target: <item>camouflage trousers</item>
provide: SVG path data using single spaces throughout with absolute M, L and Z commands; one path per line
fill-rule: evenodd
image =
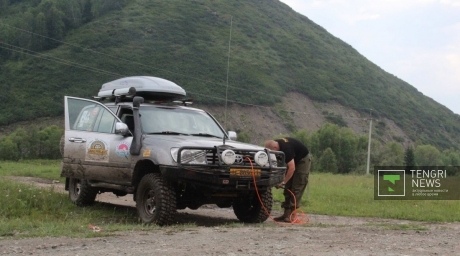
M 285 188 L 283 193 L 286 200 L 282 203 L 282 207 L 286 209 L 296 209 L 300 207 L 300 203 L 303 195 L 307 186 L 310 171 L 311 163 L 311 158 L 310 154 L 309 154 L 296 164 L 294 173 L 291 179 L 285 184 Z

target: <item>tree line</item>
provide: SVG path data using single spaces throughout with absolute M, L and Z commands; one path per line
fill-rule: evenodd
M 290 135 L 302 141 L 309 149 L 313 157 L 312 171 L 342 174 L 351 173 L 365 173 L 367 163 L 368 141 L 367 136 L 355 135 L 351 129 L 328 123 L 316 132 L 309 133 L 305 130 L 299 130 Z M 7 160 L 16 161 L 30 159 L 61 159 L 60 140 L 64 133 L 63 129 L 55 125 L 43 128 L 31 127 L 27 128 L 21 127 L 0 138 L 0 160 Z M 460 154 L 459 150 L 449 149 L 441 151 L 432 145 L 415 145 L 405 148 L 401 143 L 393 142 L 384 144 L 376 140 L 372 140 L 371 145 L 370 166 L 372 171 L 372 166 L 460 166 Z M 238 140 L 245 142 L 249 141 L 249 134 L 241 132 Z
M 57 159 L 61 158 L 60 147 L 60 140 L 63 134 L 63 129 L 55 125 L 54 125 L 43 128 L 34 128 L 36 127 L 26 128 L 20 127 L 9 134 L 0 138 L 0 160 L 5 160 L 16 161 L 30 159 Z
M 68 32 L 81 26 L 113 10 L 120 10 L 127 2 L 127 0 L 118 1 L 104 0 L 68 0 L 64 1 L 56 0 L 38 0 L 30 1 L 8 0 L 0 0 L 0 14 L 7 16 L 1 20 L 5 26 L 0 31 L 1 38 L 3 43 L 10 46 L 37 52 L 53 49 L 60 45 Z M 15 58 L 21 56 L 20 51 L 13 51 L 0 48 L 0 57 L 3 59 Z M 17 32 L 20 28 L 20 33 Z
M 291 135 L 306 144 L 313 156 L 312 169 L 314 171 L 345 174 L 346 173 L 365 173 L 367 166 L 368 142 L 367 136 L 362 136 L 354 134 L 350 128 L 343 127 L 333 124 L 325 124 L 322 128 L 317 131 L 310 134 L 304 130 L 299 130 Z M 440 150 L 433 145 L 421 144 L 416 144 L 405 147 L 400 143 L 396 142 L 383 143 L 377 140 L 371 140 L 370 168 L 372 174 L 374 166 L 460 166 L 460 151 L 453 149 Z

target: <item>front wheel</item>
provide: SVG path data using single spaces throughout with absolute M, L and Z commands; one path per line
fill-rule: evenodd
M 173 223 L 176 210 L 176 201 L 175 192 L 168 183 L 163 180 L 159 174 L 151 173 L 144 176 L 139 183 L 136 194 L 136 206 L 139 216 L 144 223 L 154 223 L 161 226 Z
M 97 194 L 98 191 L 92 187 L 90 185 L 86 180 L 82 180 L 74 178 L 69 178 L 69 197 L 72 202 L 78 206 L 87 206 L 93 204 L 95 201 Z
M 273 200 L 272 193 L 270 189 L 265 191 L 260 191 L 260 200 L 255 192 L 248 195 L 240 196 L 234 201 L 233 205 L 233 209 L 236 216 L 240 221 L 247 223 L 260 223 L 265 221 L 269 216 L 272 208 Z

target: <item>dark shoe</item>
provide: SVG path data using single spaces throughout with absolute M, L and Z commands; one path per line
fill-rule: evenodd
M 278 222 L 280 222 L 284 220 L 284 215 L 280 215 L 282 216 L 275 217 L 274 220 Z
M 286 219 L 288 220 L 287 222 L 289 222 L 290 216 L 292 212 L 292 210 L 288 208 L 285 208 L 283 215 L 282 215 L 273 219 L 276 221 L 281 222 L 286 222 Z

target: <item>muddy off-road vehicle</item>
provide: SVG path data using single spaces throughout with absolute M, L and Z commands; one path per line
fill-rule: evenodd
M 205 204 L 214 204 L 220 207 L 232 207 L 237 218 L 241 221 L 251 223 L 264 222 L 268 217 L 272 207 L 272 197 L 271 188 L 282 181 L 285 173 L 284 153 L 276 151 L 270 151 L 262 147 L 235 141 L 237 133 L 225 131 L 215 118 L 205 111 L 187 106 L 186 93 L 181 87 L 170 81 L 155 77 L 139 76 L 123 78 L 103 84 L 95 100 L 65 96 L 65 134 L 61 143 L 63 158 L 61 176 L 66 177 L 65 189 L 69 191 L 70 200 L 78 206 L 85 206 L 93 204 L 98 193 L 111 192 L 118 196 L 132 194 L 140 218 L 143 222 L 164 225 L 173 223 L 176 210 L 185 208 L 196 209 Z

